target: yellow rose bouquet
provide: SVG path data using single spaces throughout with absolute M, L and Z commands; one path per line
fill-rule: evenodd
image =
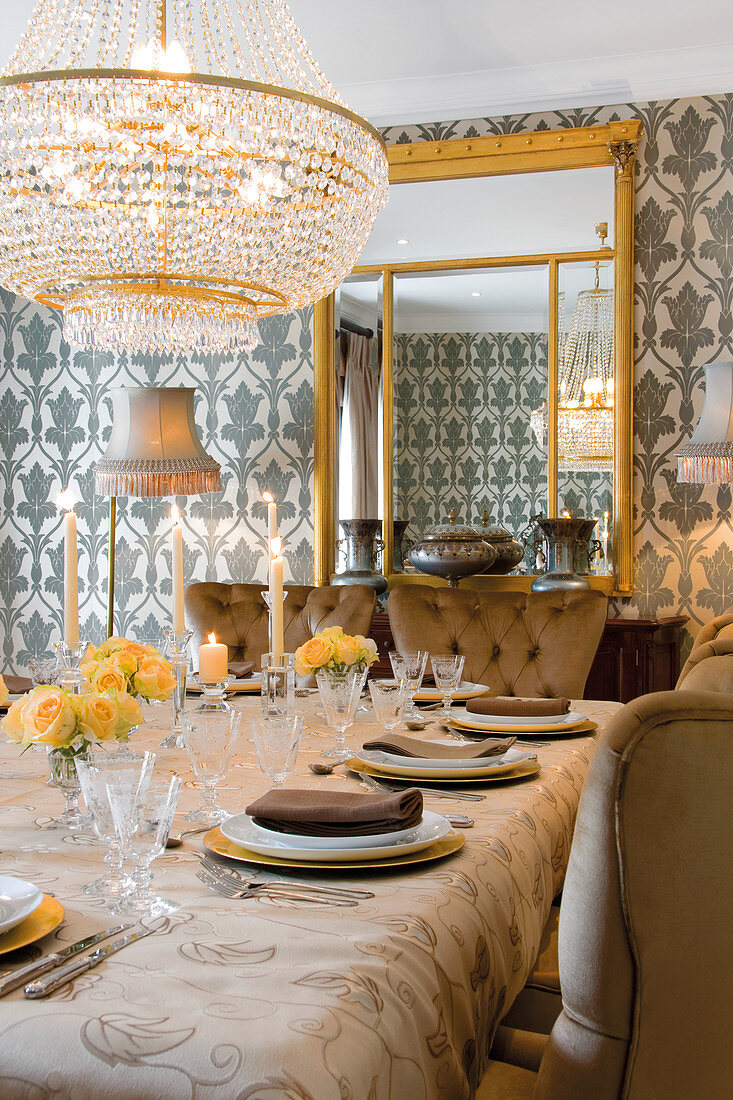
M 85 676 L 90 689 L 99 693 L 122 692 L 145 699 L 165 701 L 172 695 L 175 685 L 175 678 L 171 665 L 154 646 L 141 644 L 122 637 L 112 637 L 96 648 L 90 647 L 81 664 L 81 671 Z
M 90 743 L 114 742 L 127 740 L 130 731 L 144 720 L 138 701 L 126 692 L 102 692 L 94 690 L 75 695 L 56 686 L 44 685 L 35 688 L 12 704 L 0 727 L 9 740 L 27 747 L 39 743 L 50 749 L 61 750 L 70 756 L 86 751 Z
M 320 671 L 340 673 L 352 668 L 363 671 L 378 659 L 377 646 L 373 640 L 359 635 L 346 635 L 341 627 L 333 626 L 319 632 L 295 651 L 295 671 L 300 676 L 313 675 Z

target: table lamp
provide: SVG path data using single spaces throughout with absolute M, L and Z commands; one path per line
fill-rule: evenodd
M 702 484 L 707 483 L 721 484 L 733 482 L 733 361 L 705 364 L 705 399 L 702 413 L 697 428 L 688 443 L 684 444 L 676 454 L 678 461 L 678 482 Z
M 194 418 L 194 388 L 120 387 L 110 389 L 113 417 L 112 431 L 106 452 L 95 468 L 95 487 L 97 494 L 110 497 L 107 637 L 113 636 L 116 521 L 116 500 L 118 496 L 158 497 L 221 491 L 220 466 L 205 450 L 199 438 Z

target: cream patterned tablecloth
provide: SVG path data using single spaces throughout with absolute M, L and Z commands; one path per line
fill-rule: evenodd
M 229 901 L 210 892 L 194 877 L 203 846 L 197 837 L 155 861 L 154 886 L 181 907 L 161 922 L 158 933 L 128 947 L 46 1001 L 27 1001 L 19 990 L 0 1000 L 0 1096 L 5 1100 L 375 1100 L 466 1100 L 477 1084 L 497 1022 L 520 990 L 532 965 L 551 902 L 562 883 L 580 791 L 595 740 L 583 737 L 559 740 L 537 751 L 543 768 L 534 780 L 482 787 L 486 801 L 471 803 L 426 799 L 428 809 L 467 812 L 477 821 L 460 852 L 442 862 L 386 873 L 369 871 L 337 877 L 375 890 L 375 898 L 346 910 L 264 900 Z M 66 909 L 65 922 L 39 946 L 50 951 L 112 923 L 101 905 L 82 892 L 83 885 L 100 874 L 101 849 L 90 835 L 64 836 L 36 828 L 35 820 L 61 810 L 61 792 L 46 785 L 45 756 L 1 745 L 0 830 L 3 872 L 23 877 L 56 894 Z M 235 813 L 269 786 L 257 766 L 245 719 L 236 762 L 221 790 L 222 806 Z M 291 784 L 354 790 L 355 782 L 342 774 L 317 780 L 306 766 L 329 742 L 313 699 L 300 703 L 310 723 Z M 182 752 L 160 750 L 158 765 L 185 775 L 179 810 L 188 812 L 200 799 Z M 160 704 L 135 740 L 154 749 L 164 732 L 170 711 Z M 603 728 L 620 704 L 587 702 L 582 707 Z M 352 744 L 374 734 L 377 728 L 361 721 L 350 730 Z M 17 954 L 25 961 L 41 952 L 36 947 Z M 259 710 L 258 699 L 242 703 L 245 712 Z

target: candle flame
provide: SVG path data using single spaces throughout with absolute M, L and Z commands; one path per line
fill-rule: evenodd
M 213 645 L 216 644 L 216 636 L 213 632 L 208 635 L 208 640 L 209 644 Z
M 269 491 L 262 492 L 262 500 L 269 504 L 275 503 L 274 499 L 272 495 Z
M 271 539 L 271 554 L 274 559 L 280 556 L 282 551 L 282 540 L 279 536 Z
M 56 500 L 56 504 L 59 510 L 72 512 L 74 510 L 75 498 L 71 490 L 68 488 L 57 495 Z
M 566 509 L 567 510 L 563 510 L 562 515 L 563 518 L 571 518 L 571 516 L 570 512 Z
M 170 509 L 170 517 L 172 521 L 176 524 L 180 522 L 180 511 L 177 505 L 173 504 Z

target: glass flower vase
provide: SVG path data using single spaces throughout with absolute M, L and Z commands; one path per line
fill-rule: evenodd
M 315 674 L 327 723 L 336 732 L 334 748 L 321 753 L 323 757 L 339 760 L 349 759 L 354 753 L 346 746 L 345 738 L 346 730 L 353 723 L 361 694 L 367 677 L 368 668 L 359 666 L 341 667 L 335 668 L 319 668 Z
M 59 787 L 64 794 L 65 804 L 63 813 L 57 818 L 52 818 L 44 822 L 41 827 L 45 829 L 64 829 L 68 831 L 75 831 L 86 826 L 88 819 L 81 811 L 78 804 L 81 788 L 76 769 L 76 760 L 80 759 L 87 763 L 91 763 L 92 758 L 88 743 L 84 741 L 79 747 L 47 748 L 47 757 L 51 785 Z

